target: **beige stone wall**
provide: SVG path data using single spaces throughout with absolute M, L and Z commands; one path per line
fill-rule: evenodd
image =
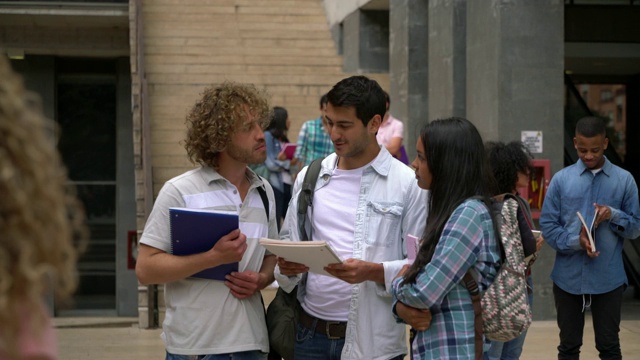
M 144 48 L 144 68 L 148 85 L 148 98 L 153 186 L 153 194 L 157 193 L 166 180 L 192 167 L 180 142 L 184 136 L 184 117 L 205 86 L 228 80 L 253 83 L 271 93 L 271 104 L 283 106 L 288 110 L 292 125 L 288 136 L 294 142 L 303 122 L 318 116 L 318 101 L 320 96 L 339 80 L 350 75 L 342 71 L 342 61 L 332 40 L 321 0 L 145 0 L 142 7 Z M 388 88 L 388 74 L 368 74 L 380 81 L 383 88 Z

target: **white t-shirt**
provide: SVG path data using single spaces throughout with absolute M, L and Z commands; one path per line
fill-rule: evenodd
M 364 167 L 353 170 L 343 170 L 335 169 L 328 185 L 317 190 L 314 195 L 313 240 L 324 240 L 329 242 L 343 260 L 351 258 L 353 253 L 353 244 L 355 225 L 355 216 L 357 207 L 362 175 Z M 321 319 L 335 321 L 347 321 L 352 285 L 340 279 L 310 272 L 308 275 L 305 301 L 303 307 L 309 314 Z

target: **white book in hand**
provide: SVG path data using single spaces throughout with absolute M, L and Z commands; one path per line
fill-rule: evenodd
M 592 251 L 592 252 L 596 252 L 595 239 L 595 220 L 598 214 L 598 209 L 596 208 L 593 218 L 590 225 L 588 227 L 584 218 L 578 210 L 577 215 L 586 231 L 590 244 Z
M 342 260 L 335 250 L 325 241 L 295 241 L 260 238 L 259 243 L 269 251 L 279 257 L 283 258 L 289 262 L 299 263 L 309 267 L 309 271 L 314 273 L 329 276 L 333 276 L 324 270 L 327 265 L 335 263 L 342 263 Z

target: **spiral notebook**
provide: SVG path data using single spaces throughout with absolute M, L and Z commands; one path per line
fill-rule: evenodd
M 182 256 L 195 254 L 205 252 L 211 249 L 221 237 L 240 227 L 238 213 L 205 209 L 199 209 L 179 208 L 173 207 L 169 209 L 170 216 L 171 248 L 172 254 Z M 201 271 L 191 276 L 193 277 L 224 281 L 226 275 L 234 271 L 238 271 L 238 262 L 221 265 Z

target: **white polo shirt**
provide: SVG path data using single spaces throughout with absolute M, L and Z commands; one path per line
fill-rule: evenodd
M 269 346 L 263 306 L 259 292 L 250 298 L 239 300 L 233 296 L 223 282 L 196 278 L 189 278 L 165 284 L 165 298 L 166 312 L 162 335 L 167 351 L 174 354 L 191 355 L 213 354 L 257 350 L 268 352 Z M 238 212 L 240 217 L 240 229 L 247 237 L 247 249 L 239 265 L 239 271 L 260 271 L 266 250 L 257 243 L 260 237 L 277 238 L 278 234 L 275 219 L 275 202 L 272 187 L 264 182 L 270 205 L 270 213 L 268 225 L 263 203 L 257 188 L 264 183 L 247 168 L 247 175 L 252 183 L 243 203 L 235 186 L 209 167 L 189 171 L 166 182 L 159 194 L 147 222 L 140 242 L 170 253 L 169 207 L 203 208 Z

